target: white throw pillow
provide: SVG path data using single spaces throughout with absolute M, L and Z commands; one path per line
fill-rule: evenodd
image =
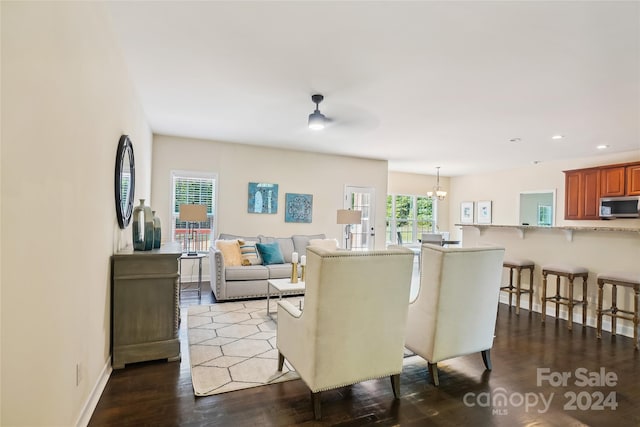
M 337 239 L 311 239 L 309 242 L 309 246 L 318 247 L 330 251 L 336 251 L 338 248 L 338 243 Z

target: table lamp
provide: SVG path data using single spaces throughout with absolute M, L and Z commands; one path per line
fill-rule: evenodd
M 196 256 L 197 252 L 195 246 L 195 238 L 196 232 L 194 228 L 194 223 L 198 221 L 198 223 L 207 221 L 207 214 L 206 205 L 194 204 L 181 204 L 179 207 L 179 220 L 187 223 L 187 256 Z M 192 251 L 191 244 L 194 240 L 194 246 Z
M 349 243 L 351 236 L 351 224 L 361 224 L 362 213 L 361 211 L 353 210 L 341 209 L 337 211 L 337 224 L 345 224 L 345 249 L 351 250 Z

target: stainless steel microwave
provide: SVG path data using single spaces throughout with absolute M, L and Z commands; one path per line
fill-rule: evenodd
M 601 218 L 609 219 L 616 218 L 640 218 L 640 196 L 630 196 L 626 197 L 618 197 L 600 198 L 600 208 L 599 210 Z

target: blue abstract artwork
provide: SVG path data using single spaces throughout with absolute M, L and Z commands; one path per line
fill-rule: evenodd
M 312 210 L 313 196 L 310 194 L 305 194 L 285 193 L 285 222 L 306 223 L 312 223 Z
M 248 190 L 248 213 L 271 214 L 277 213 L 278 203 L 278 184 L 262 183 L 249 183 Z

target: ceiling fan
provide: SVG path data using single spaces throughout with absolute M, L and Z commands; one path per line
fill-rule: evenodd
M 329 120 L 320 112 L 319 107 L 319 103 L 324 99 L 323 95 L 319 94 L 314 94 L 311 98 L 316 105 L 314 112 L 309 115 L 308 122 L 308 127 L 313 130 L 321 130 L 325 127 Z
M 324 99 L 323 94 L 313 94 L 311 97 L 312 102 L 316 105 L 314 111 L 308 117 L 308 128 L 314 130 L 321 130 L 328 126 L 338 126 L 341 131 L 355 131 L 370 130 L 376 128 L 379 124 L 379 120 L 367 110 L 359 106 L 353 105 L 340 104 L 336 105 L 332 104 L 332 110 L 340 116 L 340 120 L 335 120 L 326 116 L 320 112 L 319 105 Z

